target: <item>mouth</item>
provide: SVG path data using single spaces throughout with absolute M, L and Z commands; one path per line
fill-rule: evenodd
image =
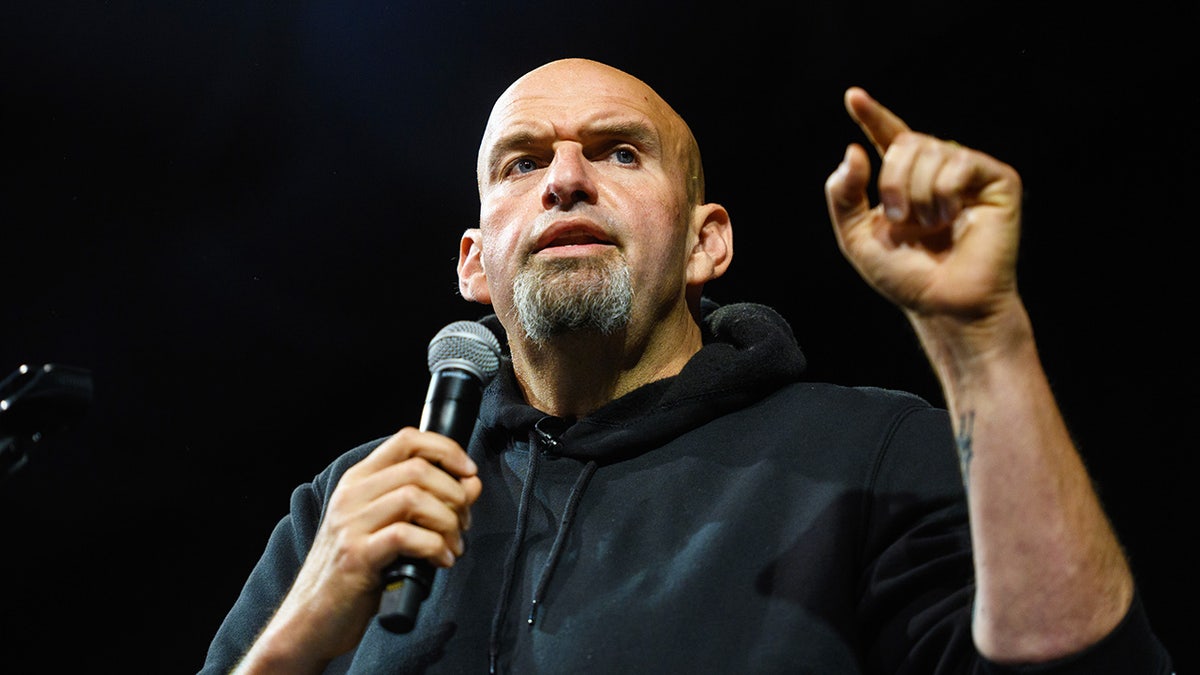
M 567 254 L 585 254 L 601 248 L 611 247 L 615 244 L 602 229 L 590 223 L 580 222 L 560 222 L 551 226 L 539 236 L 535 244 L 534 253 Z

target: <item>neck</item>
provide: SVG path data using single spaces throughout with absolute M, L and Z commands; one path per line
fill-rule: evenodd
M 534 407 L 549 414 L 566 418 L 583 417 L 613 400 L 648 383 L 677 374 L 702 345 L 701 330 L 686 310 L 652 323 L 652 329 L 640 331 L 633 327 L 607 335 L 587 331 L 565 334 L 537 344 L 510 335 L 510 347 L 515 372 L 527 402 Z

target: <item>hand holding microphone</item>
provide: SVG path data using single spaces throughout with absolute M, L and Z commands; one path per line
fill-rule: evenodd
M 248 670 L 269 664 L 273 672 L 305 672 L 355 647 L 369 621 L 376 616 L 385 629 L 400 633 L 412 630 L 420 605 L 430 591 L 435 567 L 421 557 L 390 560 L 398 544 L 412 556 L 436 556 L 459 531 L 462 513 L 478 497 L 481 487 L 465 453 L 477 417 L 483 388 L 499 370 L 500 345 L 489 329 L 476 321 L 460 321 L 447 326 L 429 343 L 428 360 L 432 376 L 419 429 L 401 429 L 344 472 L 330 497 L 310 550 L 283 602 L 242 661 Z M 384 588 L 381 600 L 377 591 L 381 568 Z
M 478 322 L 458 321 L 443 328 L 429 343 L 427 358 L 431 376 L 419 430 L 439 433 L 452 439 L 465 449 L 468 445 L 478 412 L 483 388 L 498 372 L 501 350 L 498 341 L 488 328 Z M 383 627 L 394 633 L 406 633 L 414 626 L 421 602 L 427 597 L 433 581 L 435 568 L 425 560 L 401 559 L 385 568 L 383 575 L 384 589 L 380 604 L 378 618 Z

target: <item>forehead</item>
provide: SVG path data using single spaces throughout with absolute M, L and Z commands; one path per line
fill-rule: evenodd
M 490 116 L 480 147 L 481 168 L 492 148 L 516 136 L 529 137 L 580 138 L 595 130 L 642 128 L 662 145 L 671 145 L 669 138 L 673 132 L 675 114 L 652 89 L 639 80 L 619 71 L 595 64 L 553 64 L 534 71 L 514 83 L 497 101 Z

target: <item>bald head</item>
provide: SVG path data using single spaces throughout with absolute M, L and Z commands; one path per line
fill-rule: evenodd
M 704 178 L 698 145 L 687 124 L 662 97 L 643 81 L 623 71 L 599 62 L 580 58 L 567 58 L 547 63 L 525 74 L 510 85 L 497 100 L 490 114 L 480 147 L 477 166 L 477 177 L 481 191 L 494 173 L 496 157 L 514 144 L 523 142 L 522 134 L 529 132 L 527 114 L 532 110 L 556 112 L 565 118 L 569 115 L 586 120 L 589 115 L 601 115 L 605 109 L 622 106 L 641 114 L 648 122 L 646 132 L 654 136 L 652 140 L 673 163 L 691 204 L 703 203 L 704 196 Z

